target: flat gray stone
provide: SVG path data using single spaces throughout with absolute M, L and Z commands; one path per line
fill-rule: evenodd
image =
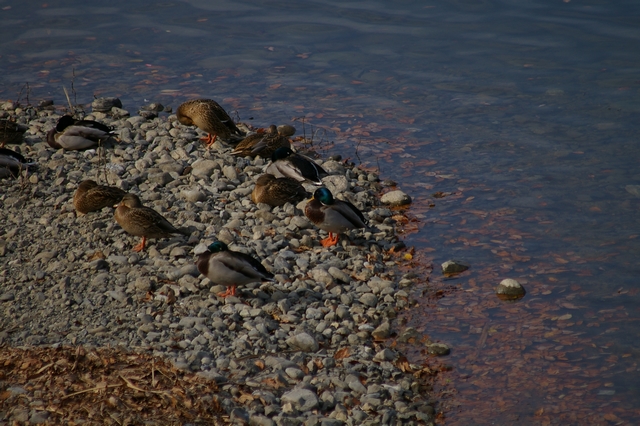
M 381 203 L 392 206 L 399 206 L 411 204 L 412 200 L 411 197 L 402 191 L 398 190 L 394 190 L 386 193 L 381 197 Z

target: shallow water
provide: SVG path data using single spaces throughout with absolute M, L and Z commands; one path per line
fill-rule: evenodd
M 432 339 L 450 343 L 454 352 L 445 360 L 454 370 L 440 375 L 446 424 L 584 424 L 633 424 L 640 414 L 638 301 L 640 177 L 638 139 L 640 132 L 640 5 L 631 1 L 447 1 L 341 2 L 335 1 L 111 2 L 109 7 L 95 7 L 73 0 L 42 3 L 0 1 L 0 62 L 0 99 L 54 99 L 57 105 L 67 104 L 62 87 L 69 89 L 73 102 L 89 103 L 94 96 L 118 96 L 132 113 L 145 102 L 156 101 L 175 107 L 183 100 L 197 96 L 213 97 L 242 120 L 261 126 L 291 122 L 311 134 L 319 151 L 341 153 L 395 181 L 415 198 L 411 211 L 418 231 L 406 236 L 406 244 L 416 246 L 419 260 L 435 266 L 430 285 L 422 283 L 415 291 L 420 305 L 407 315 L 409 324 Z M 492 290 L 502 278 L 517 278 L 529 292 L 519 303 L 499 302 Z M 457 278 L 444 280 L 437 272 L 440 263 L 453 257 L 469 263 L 472 268 Z M 419 360 L 425 358 L 416 347 L 410 355 Z M 434 199 L 436 191 L 448 196 Z

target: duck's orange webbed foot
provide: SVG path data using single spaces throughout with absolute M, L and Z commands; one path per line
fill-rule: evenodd
M 226 291 L 224 292 L 218 293 L 217 296 L 224 298 L 231 296 L 235 296 L 236 292 L 236 285 L 234 285 L 229 287 L 228 287 Z
M 146 237 L 142 237 L 142 241 L 138 244 L 135 246 L 134 246 L 132 250 L 135 252 L 139 252 L 144 250 L 146 241 Z
M 338 242 L 338 234 L 335 234 L 329 233 L 329 236 L 321 241 L 322 246 L 325 247 L 330 247 L 336 245 Z

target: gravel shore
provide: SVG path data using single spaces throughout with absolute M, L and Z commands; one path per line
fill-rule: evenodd
M 407 307 L 411 275 L 400 276 L 389 250 L 398 251 L 405 246 L 397 237 L 392 211 L 380 203 L 379 196 L 383 186 L 377 176 L 334 159 L 322 158 L 316 160 L 331 174 L 322 181 L 336 195 L 358 206 L 372 227 L 343 234 L 337 247 L 323 248 L 318 241 L 327 235 L 311 224 L 303 214 L 304 203 L 274 208 L 251 202 L 253 183 L 269 161 L 231 156 L 231 147 L 218 141 L 207 151 L 197 129 L 181 125 L 172 113 L 132 115 L 116 107 L 115 114 L 95 112 L 87 116 L 113 127 L 117 137 L 98 148 L 81 151 L 54 150 L 46 142 L 46 135 L 63 111 L 52 106 L 24 109 L 6 101 L 1 105 L 0 117 L 15 117 L 28 128 L 23 145 L 7 145 L 39 164 L 18 178 L 0 180 L 0 344 L 15 346 L 108 346 L 165 357 L 178 367 L 216 381 L 221 386 L 220 400 L 233 423 L 257 425 L 358 425 L 433 424 L 435 407 L 418 375 L 422 367 L 408 364 L 394 349 L 384 346 L 397 311 Z M 87 178 L 137 194 L 144 204 L 159 212 L 177 227 L 190 228 L 191 235 L 148 241 L 146 250 L 135 254 L 131 249 L 140 239 L 126 234 L 114 220 L 111 208 L 78 217 L 71 202 L 77 185 Z M 274 282 L 240 287 L 236 297 L 218 298 L 216 293 L 226 290 L 200 275 L 193 261 L 215 239 L 255 257 L 275 276 Z

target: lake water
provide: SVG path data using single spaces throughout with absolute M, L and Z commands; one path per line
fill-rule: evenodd
M 415 198 L 409 214 L 414 220 L 404 241 L 415 248 L 420 273 L 434 269 L 414 290 L 417 304 L 404 318 L 426 338 L 451 344 L 452 354 L 444 360 L 425 359 L 418 345 L 407 351 L 412 360 L 452 366 L 452 371 L 440 373 L 436 389 L 446 424 L 635 424 L 640 416 L 639 242 L 640 178 L 640 3 L 634 1 L 574 0 L 471 0 L 359 2 L 319 1 L 113 1 L 98 7 L 77 0 L 40 2 L 0 2 L 0 99 L 27 100 L 54 99 L 56 104 L 66 104 L 63 85 L 77 103 L 89 103 L 94 96 L 118 96 L 131 112 L 151 100 L 173 106 L 197 96 L 214 98 L 240 119 L 259 126 L 292 122 L 302 134 L 302 122 L 320 152 L 339 153 L 378 171 Z M 527 297 L 516 303 L 500 302 L 492 292 L 502 278 L 516 278 L 527 288 Z M 467 262 L 472 268 L 453 280 L 441 277 L 438 264 L 452 258 Z

